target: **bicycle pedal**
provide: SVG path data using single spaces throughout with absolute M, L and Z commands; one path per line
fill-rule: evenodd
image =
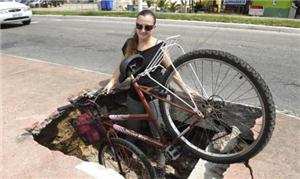
M 166 151 L 166 156 L 171 160 L 175 160 L 179 158 L 181 154 L 181 146 L 177 145 L 178 146 L 171 145 L 167 147 L 165 153 Z

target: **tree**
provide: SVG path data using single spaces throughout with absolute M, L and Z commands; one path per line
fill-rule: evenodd
M 169 2 L 168 0 L 158 0 L 157 3 L 157 7 L 161 8 L 159 9 L 161 10 L 165 10 L 166 9 Z
M 147 6 L 149 9 L 151 7 L 154 2 L 154 0 L 146 0 Z
M 181 10 L 183 13 L 187 13 L 187 0 L 181 0 Z
M 179 3 L 178 5 L 177 2 L 171 2 L 169 8 L 170 11 L 172 12 L 176 12 L 180 7 Z

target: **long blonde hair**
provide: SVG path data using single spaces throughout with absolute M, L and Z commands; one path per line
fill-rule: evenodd
M 124 59 L 128 58 L 128 57 L 137 53 L 138 40 L 138 36 L 136 30 L 135 31 L 131 39 L 127 41 L 127 46 L 125 52 Z

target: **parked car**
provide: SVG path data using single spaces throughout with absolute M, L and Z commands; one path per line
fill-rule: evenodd
M 49 0 L 49 2 L 51 5 L 52 6 L 57 7 L 55 6 L 59 6 L 64 4 L 64 0 Z
M 32 12 L 29 6 L 27 6 L 21 3 L 16 2 L 13 0 L 0 0 L 0 24 L 3 24 L 17 22 L 21 22 L 25 25 L 31 24 Z
M 30 2 L 29 5 L 31 7 L 42 7 L 42 4 L 49 3 L 47 1 L 43 0 L 34 0 Z
M 64 1 L 62 0 L 32 0 L 30 4 L 28 5 L 31 7 L 46 7 L 44 8 L 51 7 L 55 7 L 60 6 L 64 4 Z
M 32 0 L 14 0 L 17 2 L 27 5 L 29 5 Z

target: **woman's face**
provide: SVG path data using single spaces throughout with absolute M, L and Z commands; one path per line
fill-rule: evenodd
M 151 15 L 147 15 L 145 16 L 141 15 L 137 17 L 136 24 L 136 28 L 137 34 L 140 40 L 144 40 L 147 39 L 152 36 L 154 29 L 157 26 L 154 24 L 154 20 L 152 16 Z

